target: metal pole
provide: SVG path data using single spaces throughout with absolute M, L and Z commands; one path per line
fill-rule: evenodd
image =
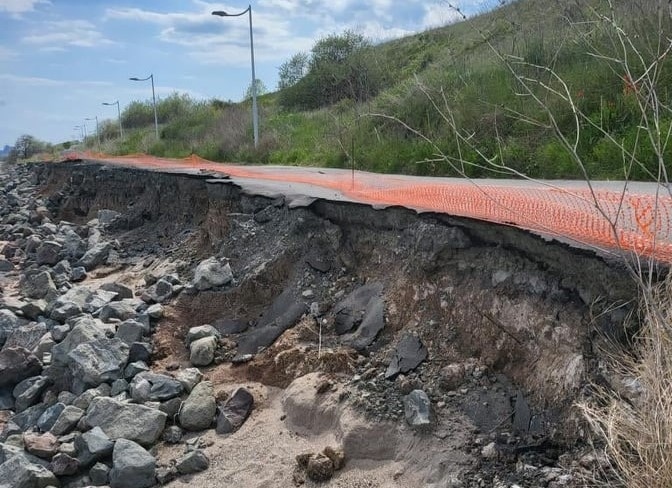
M 100 141 L 99 124 L 97 115 L 95 116 L 96 126 L 96 130 L 98 149 L 100 153 L 101 148 Z
M 257 87 L 255 71 L 254 46 L 253 35 L 252 14 L 251 4 L 248 6 L 249 18 L 250 38 L 251 56 L 252 78 L 252 100 L 253 122 L 254 144 L 256 149 L 258 146 L 259 133 L 258 122 Z
M 158 124 L 157 110 L 156 103 L 155 92 L 153 74 L 151 74 L 150 77 L 152 89 L 153 101 L 154 114 L 155 124 L 155 131 L 157 140 L 159 139 Z
M 120 138 L 123 139 L 123 129 L 121 116 L 120 109 L 120 104 L 118 100 L 116 103 L 118 111 L 118 116 L 120 131 Z

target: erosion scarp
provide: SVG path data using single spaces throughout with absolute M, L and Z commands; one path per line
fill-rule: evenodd
M 321 200 L 290 205 L 280 194 L 273 198 L 249 194 L 222 178 L 70 163 L 33 165 L 4 172 L 0 273 L 6 317 L 0 314 L 0 333 L 35 333 L 36 341 L 23 340 L 25 354 L 41 363 L 26 378 L 45 376 L 30 398 L 13 394 L 3 418 L 15 425 L 18 396 L 42 412 L 24 421 L 25 431 L 38 430 L 38 420 L 49 408 L 75 415 L 66 435 L 76 438 L 98 427 L 115 447 L 97 459 L 96 469 L 81 461 L 71 469 L 60 454 L 77 458 L 76 452 L 58 451 L 59 479 L 66 487 L 96 477 L 119 484 L 124 470 L 140 469 L 142 482 L 176 483 L 174 477 L 188 475 L 195 486 L 234 482 L 242 486 L 312 485 L 330 477 L 332 486 L 572 486 L 599 459 L 585 459 L 587 431 L 573 404 L 590 393 L 590 382 L 617 382 L 600 371 L 599 345 L 626 334 L 625 318 L 636 305 L 636 288 L 624 269 L 615 262 L 513 228 L 439 214 L 419 214 L 403 208 L 374 209 L 365 205 Z M 133 414 L 135 408 L 150 419 L 151 439 L 118 432 L 114 419 Z M 153 446 L 141 467 L 128 466 L 136 445 Z M 107 359 L 108 365 L 90 364 L 94 354 Z M 87 402 L 73 400 L 81 396 L 94 390 Z

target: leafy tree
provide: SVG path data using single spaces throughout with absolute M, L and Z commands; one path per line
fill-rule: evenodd
M 281 90 L 294 85 L 306 75 L 308 71 L 310 58 L 308 54 L 304 52 L 300 52 L 295 54 L 288 60 L 281 65 L 279 69 L 279 76 L 278 89 Z
M 258 97 L 266 93 L 267 93 L 267 89 L 263 81 L 259 79 L 255 79 L 256 91 L 256 96 Z M 253 87 L 251 82 L 246 91 L 244 99 L 248 100 L 252 99 L 253 95 Z
M 33 135 L 24 134 L 17 139 L 7 158 L 7 162 L 15 162 L 21 159 L 28 159 L 33 156 L 48 149 L 48 144 L 37 139 Z

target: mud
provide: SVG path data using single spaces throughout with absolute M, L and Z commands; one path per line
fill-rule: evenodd
M 587 432 L 572 405 L 586 393 L 586 385 L 599 379 L 599 342 L 625 335 L 624 317 L 635 307 L 636 289 L 624 268 L 589 251 L 576 249 L 514 228 L 478 221 L 393 207 L 381 211 L 365 205 L 317 199 L 290 206 L 286 200 L 247 194 L 225 180 L 82 163 L 36 165 L 35 178 L 49 202 L 49 209 L 61 219 L 82 223 L 94 218 L 102 208 L 123 214 L 108 230 L 116 240 L 116 260 L 108 264 L 108 272 L 145 274 L 145 282 L 169 268 L 188 278 L 197 262 L 214 254 L 228 259 L 234 274 L 234 286 L 198 293 L 182 293 L 168 308 L 155 336 L 158 366 L 188 362 L 183 340 L 189 327 L 211 323 L 231 333 L 231 342 L 243 344 L 243 349 L 224 351 L 207 375 L 218 383 L 256 381 L 268 387 L 286 388 L 307 373 L 325 373 L 341 393 L 330 399 L 369 419 L 363 437 L 402 436 L 376 445 L 383 450 L 352 458 L 413 463 L 412 480 L 446 486 L 451 475 L 467 486 L 526 477 L 514 468 L 519 461 L 556 468 L 562 454 L 582 447 Z M 370 296 L 371 285 L 380 296 L 382 330 L 373 332 L 372 343 L 362 345 L 343 331 L 343 310 L 348 308 L 347 296 Z M 434 418 L 430 444 L 419 441 L 412 432 L 387 428 L 403 424 L 402 395 L 415 388 L 423 388 L 432 400 Z M 289 419 L 295 432 L 314 435 L 333 430 L 354 452 L 371 442 L 344 435 L 341 415 L 300 413 Z M 418 337 L 427 350 L 427 359 L 415 371 L 385 380 L 385 373 L 399 341 L 408 333 Z M 461 467 L 451 474 L 431 460 L 422 461 L 418 451 L 444 441 L 454 456 L 448 465 Z M 495 441 L 499 454 L 494 458 L 481 458 L 481 447 Z M 239 354 L 257 353 L 251 362 L 232 366 L 229 361 Z M 366 322 L 366 306 L 349 304 L 361 312 L 354 322 Z M 276 341 L 254 342 L 271 334 Z M 291 327 L 297 317 L 309 309 L 296 326 Z M 397 445 L 388 453 L 383 445 Z M 461 433 L 450 443 L 451 432 Z M 280 329 L 268 332 L 269 323 Z M 333 412 L 347 412 L 339 405 Z M 398 476 L 403 485 L 403 468 Z

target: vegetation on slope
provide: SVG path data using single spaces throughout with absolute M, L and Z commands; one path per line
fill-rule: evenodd
M 578 140 L 577 149 L 591 178 L 652 179 L 658 163 L 650 141 L 640 135 L 641 113 L 637 95 L 638 77 L 628 78 L 617 62 L 594 54 L 620 51 L 602 14 L 610 9 L 607 0 L 522 0 L 497 3 L 501 6 L 474 19 L 374 46 L 356 33 L 348 32 L 320 39 L 309 53 L 299 53 L 281 67 L 280 90 L 259 98 L 261 127 L 259 148 L 253 148 L 250 101 L 234 104 L 216 100 L 198 101 L 177 93 L 158 102 L 160 141 L 153 136 L 153 113 L 150 101 L 131 103 L 122 114 L 126 138 L 120 142 L 116 123 L 108 120 L 101 125 L 102 151 L 113 153 L 149 152 L 156 155 L 181 157 L 194 153 L 210 160 L 349 167 L 374 171 L 432 175 L 511 176 L 511 171 L 493 171 L 489 165 L 463 163 L 484 157 L 531 177 L 582 177 L 571 153 L 556 139 L 556 129 Z M 635 50 L 654 58 L 659 31 L 671 32 L 669 24 L 660 21 L 657 3 L 646 0 L 614 0 L 614 14 L 628 30 Z M 559 127 L 551 127 L 543 110 L 520 88 L 520 77 L 537 81 L 539 95 L 554 115 Z M 672 73 L 666 61 L 654 80 L 659 87 L 672 86 Z M 567 85 L 572 103 L 551 93 L 559 78 Z M 647 62 L 633 58 L 632 70 L 637 74 L 645 73 Z M 628 164 L 615 140 L 642 164 Z M 662 134 L 672 126 L 669 112 L 660 116 Z M 587 115 L 577 131 L 573 114 L 576 109 Z M 663 104 L 668 103 L 668 90 L 656 90 Z M 460 143 L 456 130 L 468 135 L 469 144 Z M 96 148 L 95 138 L 88 138 L 87 147 Z

